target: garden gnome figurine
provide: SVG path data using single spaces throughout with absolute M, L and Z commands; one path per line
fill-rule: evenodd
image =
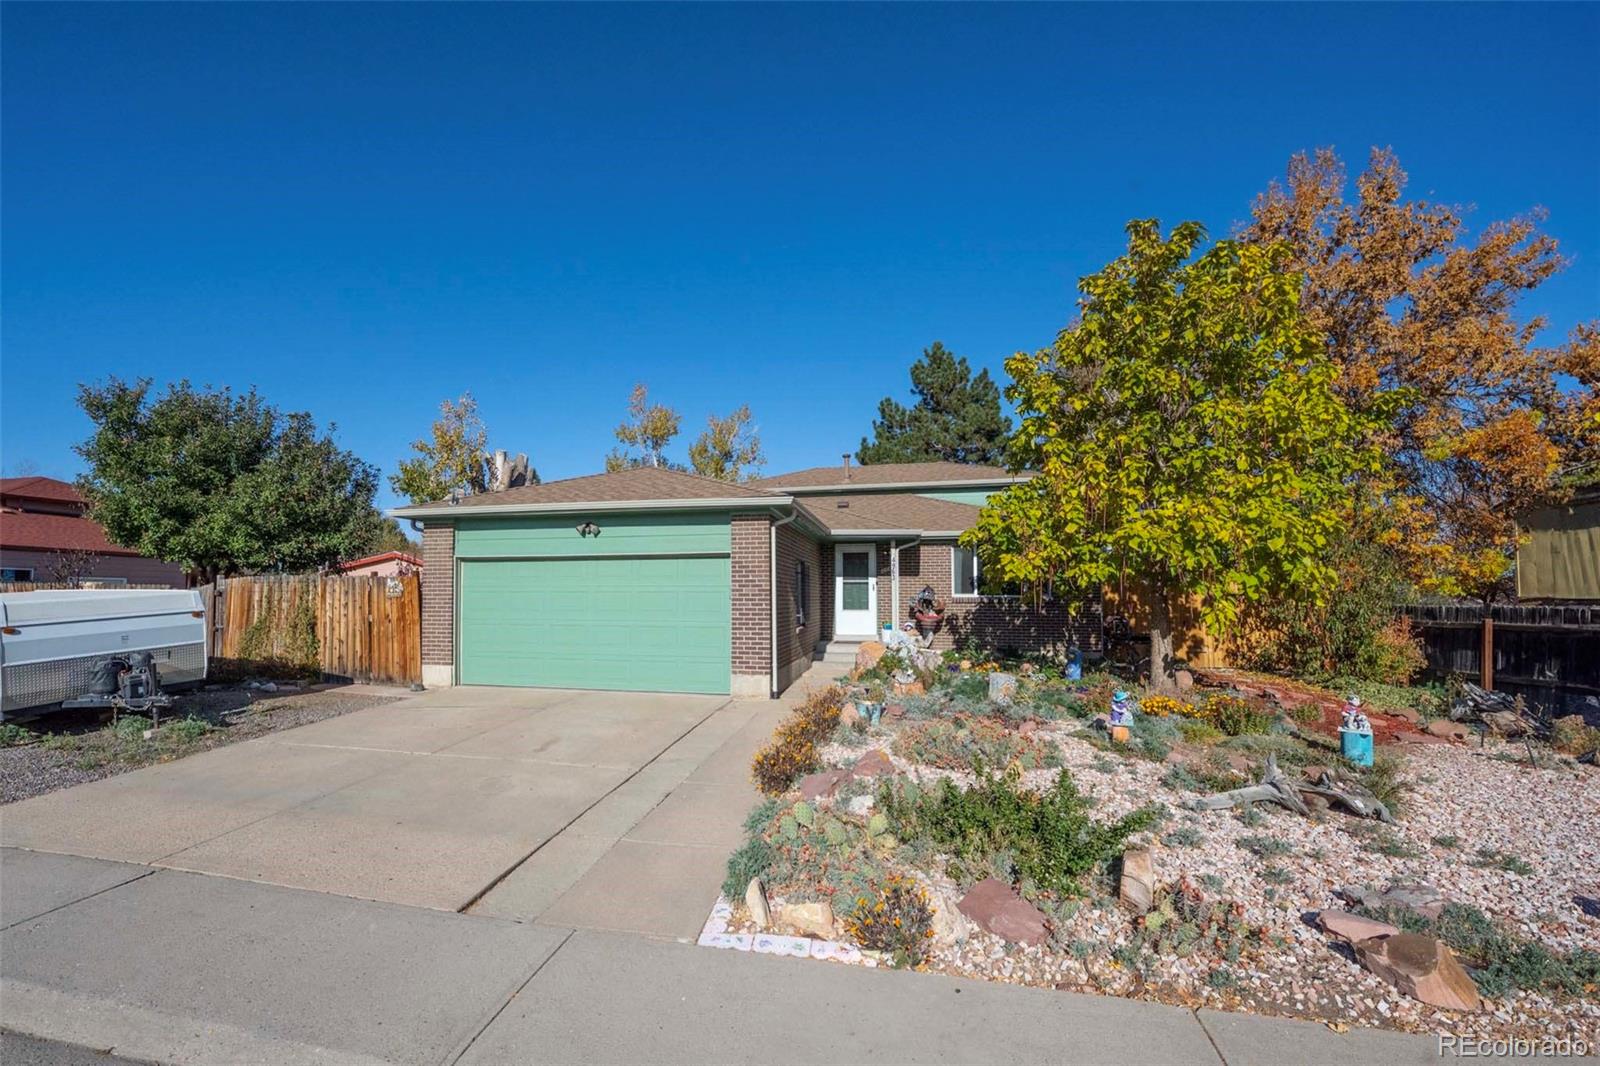
M 1132 719 L 1132 705 L 1129 693 L 1125 690 L 1118 689 L 1113 694 L 1108 724 L 1113 741 L 1124 744 L 1129 738 Z
M 1372 766 L 1374 759 L 1374 740 L 1370 720 L 1364 712 L 1361 697 L 1351 693 L 1344 704 L 1340 733 L 1342 754 L 1356 766 Z

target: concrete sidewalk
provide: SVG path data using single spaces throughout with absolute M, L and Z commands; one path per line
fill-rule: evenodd
M 358 899 L 171 870 L 6 849 L 0 852 L 6 928 L 0 934 L 0 1025 L 15 1032 L 152 1061 L 187 1063 L 861 1062 L 1322 1063 L 1433 1062 L 1435 1040 L 1389 1033 L 1334 1034 L 1322 1026 L 922 975 L 721 951 L 629 934 L 560 928 Z

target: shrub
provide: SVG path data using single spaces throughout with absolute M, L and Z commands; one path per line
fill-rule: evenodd
M 163 738 L 182 743 L 194 742 L 212 731 L 214 727 L 206 720 L 191 715 L 162 726 L 160 732 Z
M 1447 902 L 1436 920 L 1424 917 L 1409 907 L 1392 905 L 1357 906 L 1357 912 L 1408 931 L 1436 937 L 1452 948 L 1470 970 L 1482 993 L 1497 999 L 1514 990 L 1524 989 L 1578 996 L 1594 1000 L 1600 985 L 1600 954 L 1584 948 L 1564 954 L 1500 928 L 1488 915 L 1472 905 Z
M 771 742 L 757 753 L 752 762 L 752 776 L 759 788 L 768 795 L 780 795 L 788 790 L 800 777 L 817 769 L 819 764 L 817 747 L 829 738 L 838 724 L 844 701 L 844 692 L 837 686 L 831 686 L 813 694 L 798 706 L 778 727 Z
M 1184 741 L 1200 745 L 1210 745 L 1222 739 L 1225 735 L 1208 721 L 1192 719 L 1185 719 L 1177 723 L 1177 728 Z
M 9 747 L 29 743 L 33 738 L 33 734 L 27 730 L 12 723 L 0 723 L 0 747 Z
M 1481 848 L 1476 851 L 1473 865 L 1499 869 L 1507 872 L 1525 876 L 1534 873 L 1534 867 L 1519 856 L 1496 849 Z
M 1410 588 L 1393 553 L 1379 542 L 1381 530 L 1361 530 L 1335 541 L 1326 560 L 1337 572 L 1338 584 L 1323 604 L 1277 599 L 1255 601 L 1244 606 L 1237 636 L 1231 641 L 1233 656 L 1242 667 L 1320 681 L 1343 674 L 1368 680 L 1403 684 L 1419 671 L 1424 662 L 1408 622 L 1396 620 L 1396 607 L 1411 598 Z
M 1555 719 L 1551 726 L 1550 743 L 1555 750 L 1569 755 L 1578 756 L 1600 749 L 1600 728 L 1589 727 L 1580 715 L 1570 715 Z
M 1260 835 L 1248 835 L 1237 838 L 1236 845 L 1262 858 L 1284 857 L 1294 854 L 1294 847 L 1280 838 Z
M 760 836 L 753 836 L 731 854 L 727 862 L 727 872 L 722 887 L 722 894 L 732 902 L 742 899 L 750 881 L 756 878 L 765 877 L 773 861 L 773 850 L 770 844 Z
M 1042 793 L 1021 790 L 1015 767 L 998 777 L 980 767 L 977 784 L 964 791 L 946 779 L 931 793 L 907 790 L 888 783 L 879 791 L 878 806 L 902 838 L 922 837 L 961 860 L 984 863 L 1002 851 L 1014 857 L 1016 875 L 1047 891 L 1073 895 L 1079 888 L 1079 878 L 1097 865 L 1121 853 L 1127 838 L 1150 827 L 1156 818 L 1155 808 L 1145 807 L 1111 823 L 1098 823 L 1089 818 L 1090 801 L 1078 791 L 1068 771 L 1062 768 L 1051 788 Z
M 1218 694 L 1210 697 L 1203 706 L 1207 720 L 1222 732 L 1230 736 L 1265 733 L 1273 723 L 1275 716 L 1260 703 L 1229 694 Z
M 1181 716 L 1191 716 L 1197 712 L 1191 705 L 1181 700 L 1167 696 L 1158 694 L 1148 696 L 1140 701 L 1139 710 L 1148 715 L 1156 717 Z
M 1167 847 L 1197 847 L 1204 843 L 1205 837 L 1193 823 L 1185 823 L 1170 830 L 1161 836 L 1161 842 Z
M 1369 709 L 1382 712 L 1409 708 L 1426 717 L 1435 717 L 1444 713 L 1446 703 L 1441 685 L 1417 686 L 1389 684 L 1342 674 L 1328 681 L 1328 687 L 1342 696 L 1351 693 L 1360 695 Z
M 1059 764 L 1059 752 L 1053 745 L 1023 736 L 989 719 L 958 716 L 948 719 L 938 719 L 915 724 L 903 729 L 895 739 L 893 746 L 896 753 L 914 762 L 954 770 L 970 770 L 977 766 L 1004 767 L 1015 764 L 1026 770 Z
M 853 910 L 844 921 L 844 927 L 854 941 L 862 948 L 884 952 L 896 967 L 914 966 L 923 961 L 933 936 L 932 913 L 925 891 L 914 880 L 895 874 L 889 874 L 880 885 L 875 885 L 856 897 Z
M 119 739 L 141 739 L 144 732 L 152 728 L 153 724 L 151 719 L 137 715 L 120 715 L 112 730 Z
M 1380 753 L 1375 758 L 1372 767 L 1343 767 L 1343 772 L 1350 774 L 1398 819 L 1405 813 L 1408 795 L 1412 787 L 1411 782 L 1402 775 L 1406 764 L 1402 758 L 1386 753 Z

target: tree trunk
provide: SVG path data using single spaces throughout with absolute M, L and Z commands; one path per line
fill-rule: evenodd
M 1167 593 L 1163 589 L 1153 588 L 1150 594 L 1150 631 L 1151 645 L 1150 688 L 1159 694 L 1177 695 L 1177 688 L 1174 665 L 1175 661 L 1170 611 Z

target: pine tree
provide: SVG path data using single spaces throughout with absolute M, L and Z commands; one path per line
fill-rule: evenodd
M 967 360 L 947 350 L 940 342 L 935 342 L 909 370 L 916 401 L 908 408 L 889 396 L 881 401 L 871 440 L 863 438 L 856 457 L 862 465 L 943 460 L 964 463 L 1002 465 L 1006 443 L 1012 429 L 1010 420 L 1001 410 L 1000 391 L 985 368 L 974 377 Z

